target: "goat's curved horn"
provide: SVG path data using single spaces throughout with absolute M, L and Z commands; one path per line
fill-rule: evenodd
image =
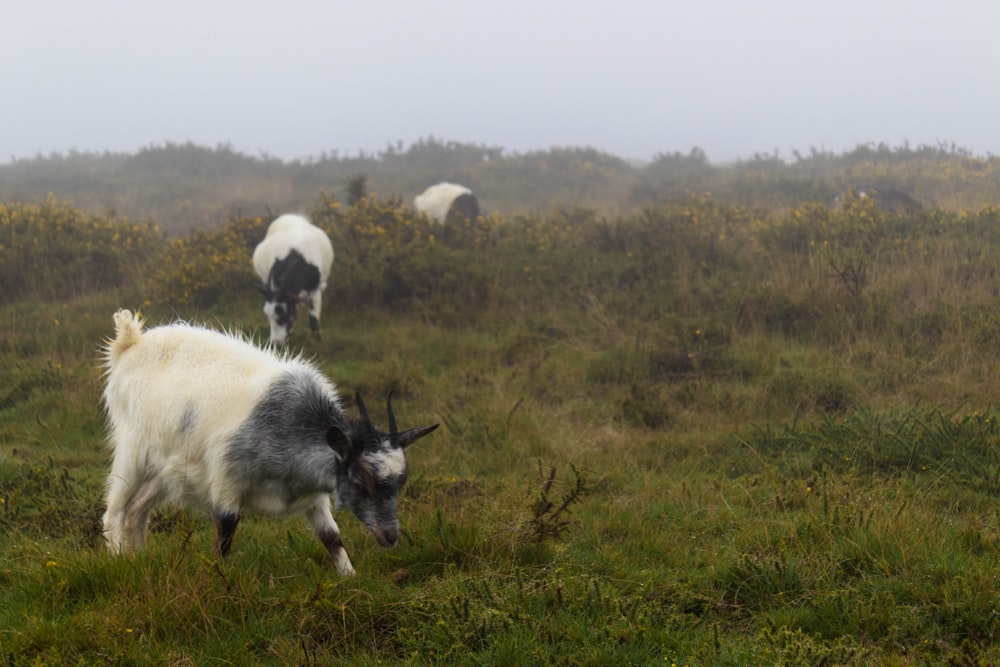
M 362 419 L 366 424 L 371 424 L 370 419 L 364 402 L 360 394 L 360 392 L 356 392 L 355 398 L 359 411 L 360 415 Z
M 439 424 L 436 424 L 426 427 L 413 428 L 397 434 L 393 440 L 396 445 L 401 448 L 405 448 L 414 442 L 438 428 Z
M 390 435 L 394 437 L 397 435 L 397 425 L 394 413 L 393 412 L 391 402 L 393 392 L 391 390 L 387 397 L 387 406 L 388 420 L 390 431 Z

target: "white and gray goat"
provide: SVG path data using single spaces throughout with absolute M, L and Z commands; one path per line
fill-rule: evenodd
M 450 217 L 461 216 L 474 221 L 480 214 L 479 203 L 472 190 L 464 186 L 447 182 L 443 182 L 429 187 L 414 199 L 414 205 L 417 211 L 426 214 L 439 223 L 444 224 Z
M 323 295 L 334 258 L 333 246 L 327 234 L 301 215 L 286 214 L 277 218 L 269 225 L 265 238 L 256 246 L 252 258 L 254 269 L 263 284 L 261 290 L 265 297 L 264 312 L 269 320 L 272 344 L 282 346 L 291 332 L 297 316 L 297 306 L 301 303 L 308 304 L 310 329 L 318 334 Z
M 389 432 L 374 427 L 359 393 L 355 396 L 361 419 L 347 417 L 335 388 L 311 362 L 257 347 L 241 336 L 180 323 L 145 329 L 141 317 L 122 309 L 114 315 L 115 337 L 104 345 L 107 384 L 104 394 L 114 458 L 107 484 L 107 508 L 102 521 L 107 544 L 112 552 L 135 551 L 144 546 L 149 513 L 162 502 L 209 509 L 215 525 L 217 554 L 227 556 L 243 507 L 267 513 L 303 512 L 317 538 L 325 546 L 342 576 L 354 573 L 330 508 L 331 495 L 338 509 L 347 506 L 384 547 L 395 546 L 400 535 L 396 504 L 407 475 L 405 448 L 439 425 L 398 431 L 389 396 L 387 403 Z

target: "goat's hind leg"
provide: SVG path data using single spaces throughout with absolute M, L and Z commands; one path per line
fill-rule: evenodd
M 150 486 L 151 480 L 144 480 L 144 472 L 131 457 L 121 455 L 120 449 L 112 462 L 112 466 L 107 482 L 107 505 L 103 520 L 103 531 L 109 550 L 114 553 L 134 550 L 143 546 L 144 540 L 145 522 L 159 489 L 158 483 L 154 488 Z M 136 518 L 142 518 L 137 526 Z
M 148 520 L 151 512 L 159 499 L 162 486 L 159 478 L 154 477 L 144 480 L 134 491 L 132 496 L 125 509 L 124 516 L 124 535 L 126 550 L 135 551 L 142 549 L 145 545 Z

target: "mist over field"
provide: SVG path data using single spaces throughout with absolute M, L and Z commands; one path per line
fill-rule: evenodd
M 300 0 L 275 5 L 263 0 L 126 4 L 113 0 L 11 0 L 0 23 L 0 74 L 6 102 L 0 110 L 0 161 L 75 151 L 129 153 L 164 143 L 226 144 L 245 155 L 307 160 L 333 151 L 374 153 L 400 141 L 407 145 L 429 136 L 502 147 L 522 153 L 579 145 L 634 161 L 699 147 L 715 165 L 775 152 L 784 159 L 813 150 L 841 153 L 871 142 L 924 145 L 953 142 L 983 156 L 1000 152 L 1000 62 L 993 28 L 1000 23 L 1000 6 L 975 0 L 879 1 L 713 0 L 695 3 L 625 0 L 616 3 L 512 0 L 501 5 L 461 3 L 454 1 L 334 3 Z

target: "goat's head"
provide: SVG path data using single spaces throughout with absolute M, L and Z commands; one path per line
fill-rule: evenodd
M 381 546 L 392 547 L 399 541 L 399 522 L 397 516 L 398 496 L 407 478 L 406 447 L 437 428 L 438 424 L 399 432 L 392 409 L 390 392 L 387 402 L 389 432 L 382 431 L 373 425 L 361 396 L 358 392 L 355 399 L 362 419 L 353 424 L 351 432 L 347 433 L 335 426 L 328 431 L 327 440 L 341 462 L 337 473 L 336 508 L 347 506 L 370 531 Z
M 308 301 L 307 297 L 299 295 L 276 291 L 272 289 L 262 287 L 261 291 L 266 299 L 262 310 L 270 323 L 270 340 L 273 345 L 283 346 L 292 331 L 297 315 L 297 306 Z

